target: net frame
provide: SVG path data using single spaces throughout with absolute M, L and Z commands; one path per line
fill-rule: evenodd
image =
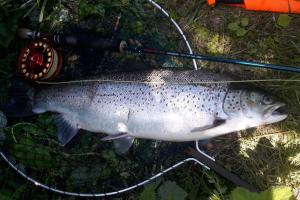
M 127 192 L 142 186 L 152 181 L 168 172 L 177 168 L 188 162 L 192 162 L 200 165 L 207 169 L 210 169 L 199 161 L 193 157 L 189 157 L 185 159 L 180 161 L 166 169 L 154 175 L 149 178 L 138 183 L 120 190 L 102 193 L 90 193 L 70 192 L 58 189 L 54 187 L 48 186 L 29 176 L 25 173 L 13 162 L 5 155 L 4 151 L 0 148 L 0 155 L 3 160 L 14 170 L 20 175 L 28 181 L 34 184 L 34 185 L 53 192 L 60 194 L 72 196 L 85 197 L 103 197 L 116 195 Z M 148 0 L 146 1 L 165 15 L 175 27 L 181 36 L 184 41 L 186 46 L 188 49 L 189 54 L 193 54 L 192 48 L 183 31 L 176 21 L 172 18 L 166 10 L 156 2 L 152 0 Z M 200 150 L 198 145 L 198 141 L 195 141 L 197 151 L 212 160 L 215 161 L 214 159 Z M 198 71 L 198 67 L 195 59 L 192 59 L 194 69 Z
M 183 165 L 184 164 L 189 163 L 191 162 L 199 165 L 203 167 L 207 170 L 211 170 L 207 166 L 196 159 L 192 157 L 189 157 L 181 161 L 180 161 L 166 169 L 152 176 L 151 177 L 136 184 L 120 190 L 102 193 L 82 193 L 70 192 L 62 190 L 52 187 L 46 185 L 28 176 L 23 172 L 12 162 L 8 159 L 2 151 L 0 151 L 0 155 L 4 161 L 8 163 L 8 165 L 24 178 L 28 181 L 34 184 L 34 185 L 53 192 L 60 194 L 72 196 L 83 197 L 105 197 L 109 196 L 118 195 L 132 190 L 142 186 L 150 182 L 179 167 Z M 205 153 L 199 148 L 198 141 L 195 141 L 196 150 L 201 154 L 205 156 L 213 161 L 215 161 L 215 159 Z

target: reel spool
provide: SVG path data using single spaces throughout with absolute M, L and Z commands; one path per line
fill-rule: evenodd
M 56 50 L 53 46 L 51 42 L 46 38 L 40 38 L 31 42 L 25 47 L 21 49 L 19 56 L 18 63 L 18 67 L 19 73 L 21 77 L 27 80 L 33 81 L 42 80 L 49 80 L 55 78 L 59 73 L 61 69 L 62 65 L 62 59 L 61 52 Z

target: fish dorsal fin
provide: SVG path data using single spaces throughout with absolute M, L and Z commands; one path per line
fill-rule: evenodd
M 198 132 L 206 131 L 206 130 L 214 128 L 223 124 L 227 121 L 226 120 L 218 118 L 216 118 L 213 123 L 213 124 L 200 127 L 197 127 L 191 130 L 191 133 Z
M 64 146 L 69 143 L 74 136 L 78 133 L 78 128 L 70 123 L 70 122 L 67 118 L 67 117 L 60 114 L 55 116 L 54 117 L 54 121 L 57 127 L 57 134 L 59 143 Z

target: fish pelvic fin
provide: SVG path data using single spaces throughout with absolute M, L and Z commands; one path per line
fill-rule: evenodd
M 120 154 L 124 154 L 129 150 L 132 145 L 134 141 L 134 137 L 130 136 L 125 136 L 127 137 L 117 139 L 112 142 L 114 142 L 114 146 L 116 153 Z
M 78 128 L 70 122 L 67 117 L 61 114 L 57 114 L 59 115 L 54 116 L 54 121 L 57 127 L 57 134 L 59 143 L 63 146 L 67 145 L 78 132 Z
M 107 141 L 119 139 L 124 138 L 130 135 L 127 134 L 129 133 L 122 133 L 124 132 L 112 135 L 109 135 L 102 138 L 101 137 L 101 141 Z
M 131 136 L 127 133 L 120 133 L 118 134 L 110 135 L 105 137 L 100 140 L 103 141 L 113 141 L 115 150 L 119 154 L 125 154 L 129 149 L 132 145 L 134 141 L 134 137 Z

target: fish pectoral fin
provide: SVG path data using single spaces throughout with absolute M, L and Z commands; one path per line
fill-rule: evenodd
M 129 136 L 128 133 L 126 133 L 122 132 L 122 133 L 115 134 L 113 135 L 109 135 L 102 138 L 101 137 L 101 141 L 107 141 L 114 140 L 127 137 Z
M 57 131 L 58 139 L 59 143 L 64 146 L 69 143 L 74 136 L 78 133 L 78 128 L 71 124 L 69 120 L 65 119 L 67 118 L 60 114 L 55 116 L 54 117 L 54 121 L 57 127 Z
M 211 129 L 221 125 L 227 122 L 226 121 L 226 120 L 218 118 L 214 120 L 213 124 L 200 127 L 197 127 L 191 130 L 191 133 L 205 131 L 209 129 Z
M 132 145 L 134 141 L 134 137 L 130 136 L 127 136 L 127 137 L 115 139 L 113 142 L 114 142 L 114 147 L 116 151 L 116 153 L 121 154 L 125 154 L 129 149 Z

